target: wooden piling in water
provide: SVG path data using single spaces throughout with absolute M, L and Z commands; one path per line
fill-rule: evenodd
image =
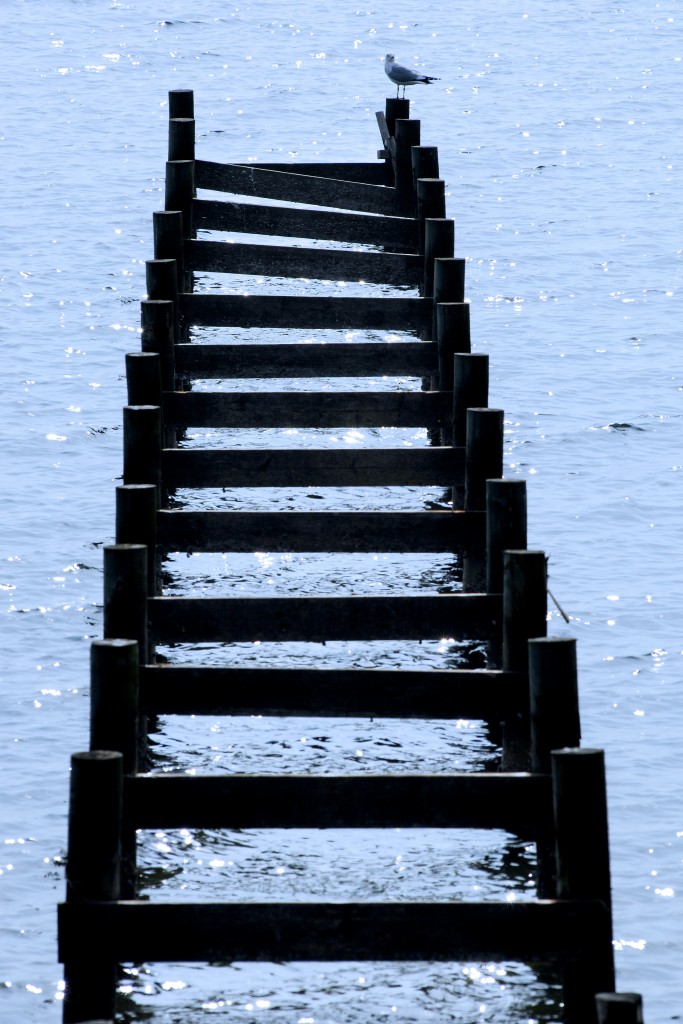
M 67 884 L 67 905 L 71 908 L 101 901 L 116 901 L 120 894 L 120 852 L 122 809 L 122 756 L 120 752 L 95 751 L 74 754 L 71 759 L 68 847 L 66 876 Z M 101 936 L 97 928 L 82 935 L 79 945 L 60 956 L 64 964 L 65 984 L 63 1007 L 63 1024 L 76 1024 L 99 1017 L 113 1019 L 117 976 L 117 962 L 102 949 Z
M 488 408 L 488 356 L 470 352 L 470 310 L 464 299 L 464 260 L 454 258 L 454 223 L 447 218 L 436 147 L 420 146 L 420 123 L 409 118 L 409 101 L 390 98 L 377 117 L 384 147 L 380 165 L 221 165 L 195 159 L 193 93 L 170 92 L 166 208 L 154 216 L 154 259 L 147 264 L 148 298 L 142 305 L 142 352 L 127 357 L 128 404 L 124 410 L 124 483 L 116 491 L 116 543 L 104 549 L 104 637 L 91 651 L 91 754 L 73 755 L 67 903 L 60 908 L 60 955 L 66 966 L 65 1023 L 112 1016 L 116 960 L 253 959 L 517 959 L 557 963 L 562 968 L 567 1024 L 642 1024 L 642 1011 L 630 999 L 611 999 L 614 980 L 603 752 L 580 750 L 575 642 L 547 637 L 546 556 L 527 549 L 526 482 L 502 479 L 503 412 Z M 136 830 L 157 828 L 405 827 L 504 828 L 537 841 L 537 900 L 522 903 L 164 904 L 135 900 Z M 146 776 L 145 717 L 161 713 L 477 718 L 502 727 L 502 772 L 378 777 Z M 160 562 L 164 551 L 448 551 L 463 557 L 463 593 L 356 597 L 208 598 L 162 596 Z M 284 669 L 155 664 L 154 644 L 406 639 L 433 640 L 437 635 L 489 643 L 487 670 Z M 325 250 L 194 241 L 194 227 L 385 245 L 387 253 L 334 252 L 345 276 L 419 285 L 423 298 L 193 295 L 193 272 L 328 274 Z M 388 513 L 171 511 L 166 497 L 172 488 L 301 486 L 449 486 L 453 510 Z M 189 427 L 425 426 L 438 445 L 399 449 L 175 449 L 175 431 Z M 423 392 L 270 392 L 178 392 L 176 380 L 375 375 L 427 377 L 433 389 Z M 425 340 L 396 343 L 186 345 L 188 323 L 210 326 L 411 330 Z M 195 199 L 194 184 L 206 189 L 335 207 L 335 212 Z M 99 937 L 82 954 L 84 934 Z M 640 1016 L 613 1016 L 626 1007 Z

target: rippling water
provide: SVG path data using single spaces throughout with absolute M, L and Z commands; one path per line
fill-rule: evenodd
M 551 588 L 570 617 L 569 626 L 553 611 L 551 632 L 578 637 L 584 744 L 606 748 L 619 987 L 644 993 L 647 1024 L 664 1024 L 683 1015 L 680 970 L 683 815 L 680 794 L 681 677 L 680 592 L 681 417 L 680 278 L 681 75 L 683 52 L 679 5 L 672 0 L 616 4 L 534 0 L 523 6 L 492 2 L 344 5 L 325 11 L 302 0 L 220 3 L 5 0 L 2 11 L 4 242 L 0 266 L 4 408 L 0 430 L 4 478 L 1 587 L 4 630 L 0 716 L 5 756 L 0 842 L 0 1017 L 35 1023 L 60 1020 L 54 905 L 62 897 L 69 754 L 88 745 L 88 641 L 101 635 L 101 547 L 112 540 L 115 482 L 120 472 L 124 353 L 135 349 L 154 210 L 162 206 L 168 88 L 195 88 L 200 153 L 206 159 L 373 159 L 379 140 L 373 115 L 390 93 L 381 65 L 387 51 L 442 78 L 413 96 L 425 143 L 438 144 L 459 255 L 466 256 L 475 350 L 491 353 L 492 403 L 507 411 L 506 475 L 528 480 L 531 545 L 550 553 Z M 323 892 L 447 896 L 525 894 L 531 869 L 528 850 L 497 835 L 435 833 L 426 838 L 406 831 L 362 840 L 345 833 L 274 840 L 272 834 L 150 834 L 144 845 L 145 879 L 155 898 L 226 894 L 283 898 Z M 520 965 L 467 965 L 455 968 L 348 964 L 339 968 L 155 966 L 130 977 L 130 990 L 159 1023 L 186 1019 L 189 1013 L 302 1024 L 365 1019 L 490 1021 L 555 1020 L 557 994 Z M 484 768 L 494 751 L 479 725 L 290 722 L 271 732 L 266 722 L 167 721 L 155 738 L 158 763 L 174 768 L 291 770 L 459 765 Z M 400 585 L 441 589 L 457 585 L 457 570 L 445 560 L 408 561 L 235 557 L 173 566 L 202 591 L 228 570 L 233 589 L 282 593 L 303 578 L 313 591 L 344 584 L 351 592 Z M 458 649 L 351 650 L 328 651 L 340 663 L 459 662 Z M 273 495 L 280 507 L 334 507 L 334 495 Z M 369 431 L 340 433 L 330 444 L 376 443 Z M 294 644 L 284 655 L 294 662 L 309 655 Z M 312 432 L 299 432 L 286 442 L 304 445 Z

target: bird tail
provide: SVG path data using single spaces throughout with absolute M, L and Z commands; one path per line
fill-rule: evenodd
M 434 76 L 424 76 L 424 80 L 425 84 L 429 84 L 433 81 L 437 81 L 442 80 L 438 77 Z

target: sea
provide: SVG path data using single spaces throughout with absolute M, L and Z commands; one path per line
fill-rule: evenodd
M 409 93 L 425 144 L 437 146 L 458 255 L 465 258 L 474 351 L 490 354 L 491 405 L 505 410 L 504 476 L 527 480 L 530 545 L 549 557 L 549 634 L 577 638 L 583 746 L 605 749 L 618 990 L 642 993 L 646 1024 L 683 1020 L 683 757 L 682 519 L 683 489 L 683 203 L 683 6 L 676 0 L 581 0 L 341 1 L 326 8 L 304 0 L 61 0 L 3 0 L 0 15 L 2 234 L 0 277 L 2 524 L 0 533 L 2 794 L 0 811 L 0 1021 L 51 1024 L 61 1021 L 63 988 L 56 943 L 56 906 L 63 897 L 70 755 L 88 746 L 90 641 L 102 635 L 102 548 L 113 540 L 115 488 L 121 477 L 125 352 L 139 350 L 139 302 L 145 295 L 145 261 L 152 257 L 152 212 L 163 208 L 169 89 L 194 89 L 199 157 L 220 161 L 373 161 L 381 144 L 375 116 L 395 90 L 382 71 L 385 53 L 438 79 Z M 529 846 L 503 833 L 391 830 L 361 838 L 351 832 L 220 832 L 147 833 L 142 844 L 143 893 L 153 899 L 528 898 L 533 865 Z M 121 1021 L 334 1024 L 367 1021 L 527 1024 L 560 1020 L 560 994 L 554 976 L 524 964 L 299 964 L 127 965 L 121 984 Z M 391 771 L 480 769 L 495 761 L 495 748 L 481 723 L 228 719 L 163 719 L 154 738 L 155 767 L 165 771 Z M 171 587 L 193 593 L 367 593 L 458 588 L 458 565 L 431 556 L 296 556 L 260 554 L 171 560 Z M 445 637 L 434 644 L 271 650 L 244 644 L 229 655 L 246 664 L 314 658 L 332 664 L 458 666 L 463 653 Z M 340 430 L 326 441 L 333 446 L 428 443 L 423 434 Z M 305 294 L 310 281 L 223 281 L 223 290 Z M 343 497 L 321 493 L 271 494 L 272 508 L 330 508 Z M 314 285 L 330 294 L 384 293 L 380 287 L 340 281 Z M 316 444 L 315 431 L 276 436 L 279 444 Z M 419 387 L 419 381 L 379 381 L 375 387 Z M 266 432 L 248 443 L 272 444 Z

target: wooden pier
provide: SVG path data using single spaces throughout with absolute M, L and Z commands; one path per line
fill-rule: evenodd
M 90 750 L 72 756 L 66 901 L 59 907 L 59 955 L 65 970 L 64 1024 L 114 1019 L 118 963 L 154 961 L 515 960 L 552 965 L 562 980 L 567 1023 L 643 1022 L 639 996 L 615 994 L 604 756 L 581 746 L 574 640 L 547 637 L 546 555 L 527 549 L 525 481 L 503 479 L 503 411 L 488 407 L 488 357 L 471 352 L 469 305 L 465 302 L 464 259 L 456 257 L 436 148 L 420 144 L 420 123 L 409 118 L 409 101 L 391 99 L 377 116 L 383 148 L 371 164 L 218 164 L 197 158 L 192 92 L 171 92 L 165 208 L 154 215 L 154 258 L 147 263 L 148 296 L 141 306 L 141 350 L 126 357 L 128 404 L 124 410 L 123 483 L 116 492 L 116 542 L 104 551 L 104 637 L 92 645 Z M 537 898 L 511 902 L 156 903 L 136 898 L 136 830 L 187 828 L 501 828 L 537 843 Z M 156 773 L 146 738 L 148 722 L 167 715 L 284 716 L 473 719 L 489 722 L 501 742 L 500 772 L 356 775 L 185 775 Z M 454 593 L 409 593 L 384 596 L 199 597 L 165 595 L 162 568 L 167 552 L 255 552 L 453 553 L 462 559 L 462 588 Z M 201 645 L 264 641 L 434 640 L 442 637 L 487 644 L 486 669 L 341 669 L 326 666 L 324 652 L 306 669 L 202 664 Z M 440 487 L 439 508 L 404 511 L 302 511 L 177 509 L 172 499 L 179 489 Z M 194 427 L 222 429 L 415 427 L 427 429 L 430 443 L 420 447 L 188 447 L 184 432 Z M 399 295 L 231 294 L 198 290 L 198 273 L 376 283 L 403 290 Z M 421 378 L 422 390 L 326 390 L 325 379 L 377 377 Z M 268 329 L 354 331 L 353 341 L 268 341 Z M 263 391 L 258 381 L 297 378 L 319 380 L 317 391 Z M 157 660 L 159 646 L 198 645 L 192 665 Z M 225 243 L 210 231 L 296 239 L 297 244 Z M 253 389 L 205 391 L 192 386 L 204 380 L 251 380 Z M 218 327 L 249 330 L 249 342 L 216 341 Z M 355 340 L 369 330 L 408 333 L 410 340 Z M 300 242 L 320 239 L 349 246 L 325 249 Z

